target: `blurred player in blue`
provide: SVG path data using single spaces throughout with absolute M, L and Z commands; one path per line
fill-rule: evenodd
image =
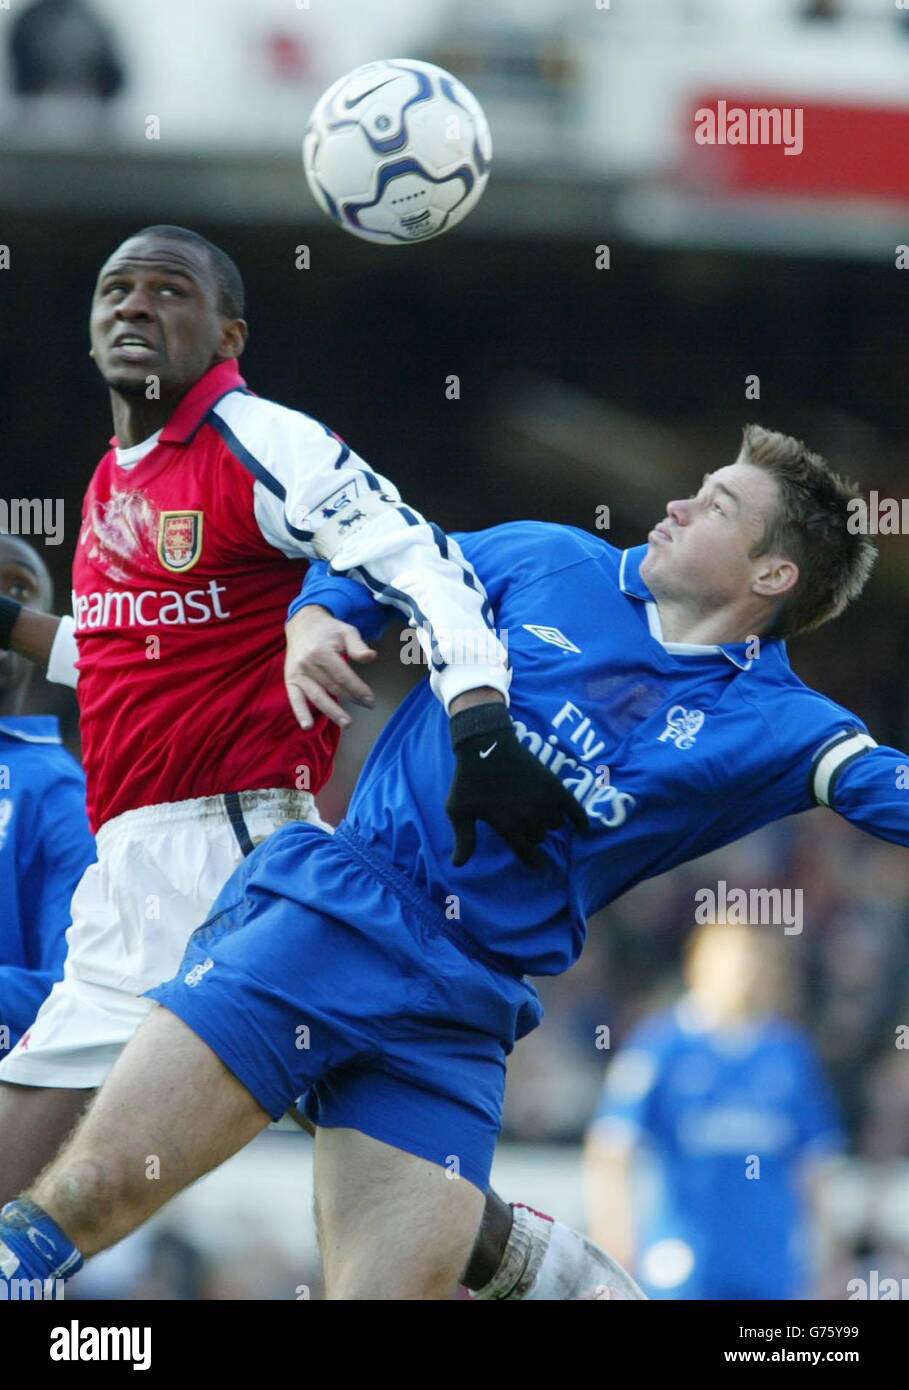
M 608 1069 L 602 1100 L 589 1131 L 585 1159 L 589 1234 L 632 1269 L 649 1297 L 681 1299 L 794 1299 L 812 1296 L 812 1264 L 820 1249 L 820 1231 L 815 1230 L 819 1189 L 845 1143 L 835 1103 L 809 1036 L 779 1014 L 791 975 L 784 946 L 772 927 L 720 922 L 698 927 L 689 942 L 686 966 L 688 993 L 676 1006 L 647 1020 L 636 1029 Z
M 21 714 L 33 668 L 24 657 L 0 650 L 0 972 L 0 1057 L 4 1056 L 26 1032 L 53 984 L 63 973 L 70 900 L 76 883 L 96 856 L 86 814 L 84 777 L 77 763 L 64 748 L 56 718 Z M 20 538 L 0 533 L 0 593 L 47 613 L 53 604 L 50 574 L 37 551 Z
M 873 566 L 874 546 L 852 523 L 858 492 L 799 441 L 751 426 L 736 461 L 705 477 L 697 495 L 673 501 L 645 544 L 622 552 L 593 533 L 541 523 L 518 523 L 459 538 L 464 554 L 485 585 L 515 670 L 509 711 L 490 696 L 449 723 L 424 682 L 410 695 L 379 737 L 336 833 L 303 822 L 281 829 L 256 850 L 227 883 L 174 980 L 148 993 L 162 1003 L 130 1043 L 80 1128 L 28 1194 L 0 1213 L 0 1253 L 23 1278 L 65 1274 L 145 1220 L 163 1202 L 249 1141 L 298 1097 L 316 1127 L 315 1182 L 326 1285 L 329 1298 L 449 1298 L 479 1226 L 500 1118 L 508 1052 L 542 1017 L 538 997 L 526 977 L 567 970 L 583 948 L 587 917 L 635 884 L 788 815 L 824 804 L 876 836 L 909 844 L 909 808 L 899 782 L 907 754 L 877 746 L 859 717 L 801 683 L 789 665 L 785 639 L 835 618 L 861 591 Z M 493 785 L 505 810 L 521 806 L 525 787 L 498 770 L 515 737 L 572 792 L 589 825 L 539 832 L 538 869 L 510 857 L 461 796 L 453 846 L 443 803 L 454 768 L 452 742 L 479 798 Z M 313 623 L 351 624 L 370 637 L 381 627 L 381 608 L 365 589 L 329 571 L 308 577 L 301 602 L 314 606 Z M 531 1255 L 538 1233 L 516 1223 L 514 1265 Z M 157 1152 L 171 1135 L 159 1182 L 147 1182 L 142 1156 Z

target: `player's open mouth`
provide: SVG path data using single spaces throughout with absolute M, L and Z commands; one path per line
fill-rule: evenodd
M 156 350 L 146 339 L 133 335 L 124 335 L 116 340 L 112 347 L 112 351 L 131 360 L 142 360 L 149 356 L 156 355 Z

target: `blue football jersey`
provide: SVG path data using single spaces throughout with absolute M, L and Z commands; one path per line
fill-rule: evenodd
M 790 1023 L 770 1016 L 722 1033 L 704 1026 L 691 999 L 650 1019 L 633 1033 L 608 1070 L 602 1099 L 592 1125 L 592 1133 L 625 1133 L 654 1161 L 649 1170 L 636 1163 L 635 1171 L 650 1174 L 637 1227 L 638 1274 L 652 1296 L 746 1297 L 794 1297 L 805 1293 L 805 1198 L 800 1188 L 801 1162 L 808 1154 L 837 1153 L 846 1144 L 835 1103 L 809 1038 Z
M 453 538 L 486 589 L 513 669 L 509 709 L 519 738 L 562 782 L 586 809 L 590 828 L 581 834 L 567 827 L 545 837 L 546 866 L 537 872 L 524 867 L 489 826 L 479 824 L 476 854 L 459 870 L 450 865 L 454 834 L 443 808 L 454 770 L 446 713 L 423 681 L 388 722 L 359 777 L 346 817 L 360 838 L 399 869 L 481 949 L 507 968 L 535 975 L 557 974 L 570 966 L 582 949 L 587 918 L 638 882 L 725 845 L 776 819 L 826 804 L 876 836 L 909 844 L 909 811 L 898 773 L 907 755 L 876 745 L 860 718 L 807 686 L 792 672 L 784 641 L 714 645 L 673 644 L 662 639 L 657 606 L 639 573 L 646 546 L 621 551 L 599 537 L 571 527 L 523 521 Z M 389 614 L 361 585 L 314 564 L 292 612 L 306 603 L 319 603 L 369 637 L 379 632 Z
M 71 897 L 84 871 L 96 859 L 95 844 L 88 825 L 84 776 L 79 766 L 63 746 L 56 718 L 6 715 L 0 719 L 0 1027 L 10 1033 L 0 1032 L 0 1058 L 12 1047 L 31 1022 L 55 980 L 62 978 Z

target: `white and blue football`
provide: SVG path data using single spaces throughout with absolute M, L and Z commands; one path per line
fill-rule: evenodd
M 308 183 L 319 206 L 342 228 L 355 235 L 388 246 L 427 240 L 453 228 L 476 206 L 488 182 L 493 148 L 488 124 L 479 102 L 453 75 L 432 64 L 406 58 L 369 62 L 334 83 L 316 103 L 303 140 L 303 162 Z

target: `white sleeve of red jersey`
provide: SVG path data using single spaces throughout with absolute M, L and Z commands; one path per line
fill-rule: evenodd
M 78 681 L 78 672 L 76 665 L 79 655 L 73 617 L 64 615 L 60 619 L 48 660 L 46 675 L 48 681 L 68 686 L 75 689 Z
M 414 627 L 429 662 L 431 686 L 446 709 L 459 693 L 481 686 L 493 687 L 507 698 L 511 675 L 506 649 L 494 630 L 492 608 L 480 580 L 455 541 L 405 503 L 391 483 L 372 469 L 324 425 L 301 413 L 251 395 L 234 392 L 214 406 L 214 422 L 234 455 L 254 475 L 254 513 L 263 538 L 287 556 L 326 559 L 334 572 L 345 573 L 365 584 L 377 600 L 400 609 Z

